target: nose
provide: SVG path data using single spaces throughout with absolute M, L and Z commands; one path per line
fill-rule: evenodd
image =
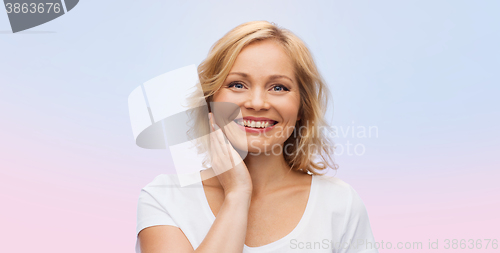
M 264 110 L 268 110 L 270 109 L 270 105 L 267 100 L 267 96 L 266 92 L 261 89 L 253 89 L 249 94 L 244 104 L 245 108 L 250 109 L 252 109 L 256 111 Z

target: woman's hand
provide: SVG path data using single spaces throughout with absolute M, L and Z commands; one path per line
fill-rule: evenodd
M 225 197 L 230 193 L 242 193 L 251 195 L 253 186 L 252 185 L 251 178 L 247 168 L 242 158 L 227 139 L 222 131 L 215 122 L 214 118 L 212 113 L 209 113 L 210 125 L 211 125 L 210 142 L 210 151 L 212 164 L 212 168 L 224 190 Z

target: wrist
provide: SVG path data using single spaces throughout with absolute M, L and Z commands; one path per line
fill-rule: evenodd
M 248 204 L 248 206 L 249 206 L 252 194 L 251 195 L 251 191 L 246 191 L 241 190 L 243 191 L 232 191 L 225 194 L 225 200 L 223 201 L 227 201 L 233 203 L 244 204 Z

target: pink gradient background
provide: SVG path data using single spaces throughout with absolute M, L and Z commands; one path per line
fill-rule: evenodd
M 445 239 L 500 239 L 499 125 L 498 78 L 500 34 L 497 1 L 466 2 L 462 1 L 408 1 L 290 2 L 256 3 L 236 3 L 225 1 L 214 3 L 187 1 L 179 5 L 156 1 L 140 4 L 128 1 L 81 1 L 71 12 L 58 19 L 20 34 L 11 34 L 6 14 L 0 13 L 0 197 L 0 245 L 3 252 L 134 252 L 137 198 L 141 189 L 157 175 L 171 171 L 171 159 L 167 151 L 142 149 L 135 146 L 128 116 L 127 99 L 129 93 L 143 82 L 168 71 L 194 63 L 199 65 L 213 43 L 231 28 L 246 21 L 263 19 L 275 22 L 295 32 L 308 44 L 325 79 L 332 89 L 335 108 L 329 111 L 335 126 L 378 126 L 379 134 L 370 138 L 339 137 L 335 141 L 340 144 L 351 143 L 364 145 L 366 152 L 362 155 L 338 155 L 336 161 L 341 166 L 335 175 L 353 186 L 362 198 L 368 210 L 375 239 L 379 242 L 422 242 L 424 249 L 379 249 L 380 252 L 496 252 L 500 250 L 447 250 L 443 248 Z M 428 242 L 437 240 L 441 249 L 427 250 Z

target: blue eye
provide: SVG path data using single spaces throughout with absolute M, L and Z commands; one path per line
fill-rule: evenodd
M 273 87 L 273 91 L 279 91 L 277 92 L 285 91 L 289 91 L 289 89 L 282 85 L 277 85 Z M 280 89 L 275 89 L 278 88 Z
M 227 87 L 231 88 L 233 87 L 237 89 L 241 89 L 244 88 L 243 84 L 242 84 L 238 82 L 234 82 L 230 83 Z

